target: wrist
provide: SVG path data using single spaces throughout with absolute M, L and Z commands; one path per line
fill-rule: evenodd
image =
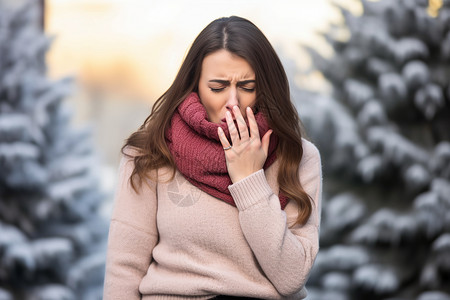
M 268 199 L 273 192 L 269 185 L 265 176 L 264 170 L 260 169 L 260 170 L 254 173 L 240 181 L 227 187 L 228 188 L 239 210 L 241 211 L 253 206 L 255 204 L 262 201 L 264 199 Z
M 232 183 L 234 184 L 244 179 L 261 170 L 261 167 L 260 169 L 250 172 L 248 172 L 233 176 L 232 177 L 230 176 Z

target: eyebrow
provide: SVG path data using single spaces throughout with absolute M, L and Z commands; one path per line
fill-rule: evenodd
M 213 82 L 222 84 L 227 86 L 230 85 L 230 81 L 226 80 L 212 79 L 214 80 L 209 80 L 209 82 Z M 238 81 L 237 84 L 239 86 L 245 85 L 249 83 L 254 83 L 257 81 L 253 80 L 245 80 L 243 81 Z

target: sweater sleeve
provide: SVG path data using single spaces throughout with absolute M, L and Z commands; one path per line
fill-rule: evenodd
M 154 183 L 147 180 L 142 182 L 138 194 L 133 190 L 130 183 L 129 178 L 134 168 L 134 164 L 133 159 L 123 156 L 120 163 L 118 184 L 115 196 L 114 205 L 109 231 L 103 299 L 107 300 L 112 299 L 141 299 L 141 295 L 139 291 L 139 286 L 142 279 L 146 274 L 152 258 L 152 251 L 158 240 L 158 234 L 156 226 L 156 212 L 157 208 L 156 187 Z
M 305 225 L 290 226 L 295 222 L 297 215 L 297 206 L 294 201 L 290 201 L 283 212 L 281 209 L 278 197 L 272 190 L 268 183 L 263 170 L 255 173 L 228 187 L 239 210 L 239 218 L 242 231 L 262 269 L 279 293 L 286 296 L 294 294 L 303 288 L 309 275 L 319 249 L 319 231 L 321 204 L 322 178 L 321 163 L 319 151 L 311 142 L 303 141 L 304 154 L 299 169 L 299 176 L 302 187 L 313 200 L 311 216 Z

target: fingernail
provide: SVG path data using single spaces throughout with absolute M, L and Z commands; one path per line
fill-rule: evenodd
M 226 111 L 226 116 L 231 117 L 231 113 L 228 111 Z

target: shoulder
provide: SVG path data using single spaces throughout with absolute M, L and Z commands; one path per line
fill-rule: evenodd
M 298 169 L 299 174 L 301 179 L 304 179 L 309 173 L 313 177 L 321 176 L 321 170 L 322 166 L 320 153 L 317 147 L 310 141 L 302 137 L 302 152 L 303 152 Z M 278 187 L 278 182 L 277 180 L 278 176 L 278 172 L 282 172 L 282 169 L 280 169 L 280 161 L 278 158 L 266 171 L 266 177 L 270 184 L 274 187 Z
M 141 149 L 134 147 L 130 146 L 126 146 L 120 154 L 121 156 L 119 166 L 119 177 L 121 180 L 125 180 L 129 182 L 133 181 L 133 183 L 139 192 L 142 189 L 147 188 L 141 184 L 144 183 L 153 191 L 156 189 L 156 183 L 158 180 L 158 170 L 142 170 L 142 167 L 137 166 L 135 159 L 143 156 Z
M 121 169 L 125 168 L 129 170 L 134 170 L 136 166 L 135 163 L 137 158 L 144 156 L 143 151 L 142 149 L 133 146 L 127 145 L 127 146 L 123 148 L 120 152 L 120 165 L 119 163 L 120 169 Z
M 299 168 L 299 172 L 300 178 L 302 182 L 302 185 L 307 183 L 309 181 L 314 181 L 317 179 L 322 177 L 322 166 L 320 153 L 317 147 L 311 142 L 305 139 L 302 139 L 302 143 L 303 153 L 300 163 Z
M 304 138 L 302 138 L 302 144 L 303 152 L 301 164 L 305 163 L 311 160 L 314 162 L 320 162 L 321 159 L 319 150 L 318 149 L 312 142 L 307 140 Z
M 135 167 L 134 159 L 138 156 L 138 150 L 132 147 L 128 146 L 127 145 L 120 153 L 119 172 L 121 175 L 125 175 L 130 176 Z
M 136 147 L 135 147 L 128 145 L 126 147 L 125 146 L 121 152 L 121 157 L 129 160 L 141 155 L 142 155 L 142 150 Z

